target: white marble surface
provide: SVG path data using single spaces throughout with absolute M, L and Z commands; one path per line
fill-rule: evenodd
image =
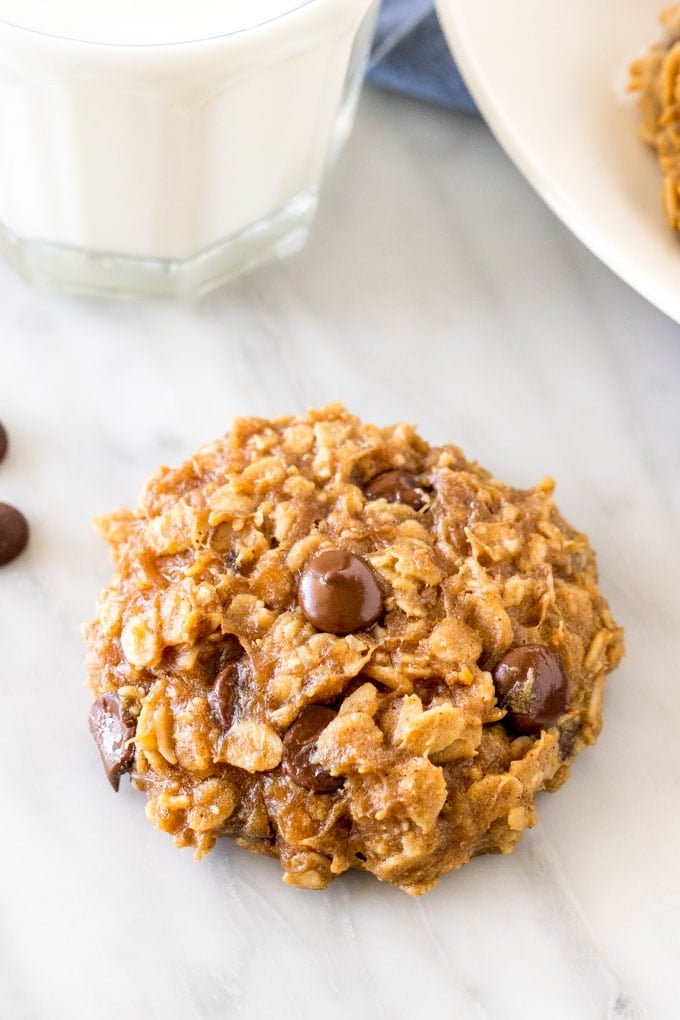
M 330 182 L 310 247 L 288 263 L 259 272 L 193 308 L 82 300 L 36 291 L 0 266 L 0 416 L 11 434 L 12 452 L 0 469 L 0 499 L 22 506 L 34 527 L 27 554 L 0 572 L 0 1016 L 4 1020 L 254 1018 L 396 1018 L 437 1016 L 481 1020 L 678 1017 L 677 947 L 680 919 L 679 692 L 680 330 L 621 283 L 560 226 L 511 166 L 481 123 L 369 91 L 362 102 L 356 133 Z M 142 797 L 123 783 L 118 798 L 109 790 L 85 724 L 88 706 L 79 623 L 89 617 L 109 573 L 107 555 L 90 528 L 91 515 L 133 501 L 143 480 L 159 462 L 177 463 L 199 445 L 226 430 L 233 414 L 299 410 L 338 398 L 376 422 L 413 420 L 431 441 L 454 440 L 496 473 L 522 486 L 552 472 L 563 512 L 590 535 L 599 553 L 602 585 L 627 633 L 628 656 L 610 684 L 601 742 L 581 756 L 566 787 L 539 800 L 540 822 L 512 856 L 478 859 L 417 901 L 361 875 L 345 876 L 325 893 L 305 893 L 282 885 L 278 864 L 225 844 L 199 865 L 147 824 Z

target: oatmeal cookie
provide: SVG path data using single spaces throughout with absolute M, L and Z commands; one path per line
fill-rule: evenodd
M 562 784 L 576 755 L 599 735 L 605 678 L 623 656 L 622 634 L 597 586 L 595 560 L 586 538 L 566 524 L 554 505 L 550 478 L 527 490 L 512 489 L 472 462 L 455 446 L 430 447 L 407 424 L 381 428 L 363 423 L 336 405 L 298 417 L 237 419 L 229 435 L 203 448 L 178 469 L 161 468 L 146 485 L 135 513 L 123 509 L 97 521 L 99 532 L 111 547 L 116 570 L 86 634 L 90 683 L 94 696 L 89 723 L 114 789 L 124 774 L 146 795 L 149 821 L 201 857 L 224 835 L 253 851 L 277 856 L 290 884 L 318 890 L 349 868 L 363 869 L 415 896 L 430 890 L 439 878 L 479 853 L 512 851 L 524 829 L 535 824 L 535 794 Z
M 664 38 L 650 48 L 647 54 L 633 63 L 630 72 L 630 90 L 639 93 L 638 105 L 641 113 L 639 132 L 641 139 L 656 151 L 663 178 L 663 204 L 668 221 L 673 230 L 680 230 L 680 4 L 663 8 L 659 17 L 664 29 Z

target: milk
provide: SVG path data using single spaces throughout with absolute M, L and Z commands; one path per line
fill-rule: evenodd
M 0 250 L 30 277 L 43 277 L 82 289 L 161 294 L 194 294 L 262 261 L 295 250 L 304 242 L 325 170 L 350 130 L 376 5 L 369 0 L 0 0 Z

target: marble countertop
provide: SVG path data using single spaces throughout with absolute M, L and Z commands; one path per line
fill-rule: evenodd
M 328 185 L 309 247 L 284 264 L 260 271 L 192 307 L 77 299 L 34 289 L 0 266 L 0 416 L 11 435 L 11 454 L 0 469 L 0 498 L 23 508 L 33 527 L 29 550 L 0 573 L 1 812 L 0 873 L 0 1016 L 5 1020 L 283 1018 L 407 1018 L 432 1016 L 500 1020 L 678 1017 L 677 936 L 679 922 L 680 618 L 680 329 L 615 278 L 555 220 L 478 121 L 367 90 L 354 135 Z M 511 857 L 479 858 L 416 901 L 363 875 L 344 876 L 323 894 L 297 891 L 282 884 L 278 863 L 224 844 L 199 865 L 146 823 L 143 798 L 124 783 L 117 799 L 108 788 L 85 723 L 88 706 L 79 623 L 89 618 L 110 570 L 106 551 L 91 529 L 92 515 L 133 502 L 144 479 L 158 463 L 175 463 L 228 428 L 233 414 L 282 414 L 338 399 L 374 422 L 413 421 L 431 442 L 451 440 L 504 479 L 524 487 L 552 473 L 564 516 L 589 534 L 598 553 L 602 586 L 627 634 L 628 657 L 609 683 L 601 741 L 580 757 L 565 788 L 539 798 L 539 822 Z

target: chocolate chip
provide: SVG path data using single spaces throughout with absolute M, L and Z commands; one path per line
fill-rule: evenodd
M 566 711 L 568 695 L 568 678 L 562 657 L 559 653 L 540 645 L 523 645 L 510 650 L 496 666 L 493 675 L 497 697 L 501 706 L 507 710 L 507 722 L 516 731 L 523 734 L 538 734 L 542 730 L 555 724 L 559 717 Z
M 425 495 L 417 474 L 401 469 L 393 469 L 378 474 L 365 486 L 364 493 L 369 500 L 377 500 L 383 498 L 390 502 L 406 504 L 417 510 L 425 504 Z
M 243 646 L 235 634 L 224 634 L 221 641 L 218 645 L 220 668 L 224 668 L 229 663 L 245 654 Z
M 244 649 L 237 637 L 232 634 L 225 634 L 218 640 L 205 640 L 198 648 L 196 653 L 194 670 L 197 677 L 206 684 L 213 684 L 218 674 L 231 662 L 244 654 Z M 180 663 L 180 672 L 182 667 Z
M 214 715 L 223 728 L 228 729 L 233 725 L 241 693 L 249 680 L 252 669 L 251 661 L 236 635 L 226 635 L 220 646 L 219 671 L 214 678 L 213 688 L 208 699 Z
M 452 701 L 452 689 L 442 678 L 428 676 L 421 678 L 415 680 L 413 684 L 414 693 L 420 697 L 422 704 L 427 707 L 437 698 L 441 700 Z
M 3 460 L 7 452 L 8 446 L 8 440 L 7 433 L 1 422 L 0 424 L 0 462 Z
M 303 571 L 298 590 L 298 601 L 306 619 L 320 630 L 330 633 L 342 635 L 369 628 L 378 620 L 383 610 L 382 595 L 372 570 L 364 560 L 344 549 L 335 549 L 316 554 L 306 565 Z
M 4 503 L 0 503 L 0 566 L 8 563 L 17 557 L 23 550 L 27 543 L 29 535 L 29 527 L 26 519 L 22 513 L 11 505 Z
M 131 770 L 134 764 L 135 750 L 134 743 L 127 743 L 135 736 L 136 726 L 134 718 L 125 711 L 117 692 L 108 692 L 101 695 L 94 701 L 89 714 L 89 727 L 97 745 L 109 781 L 116 792 L 119 788 L 120 777 Z
M 209 696 L 209 702 L 214 715 L 222 727 L 229 729 L 233 723 L 238 701 L 239 685 L 241 674 L 240 661 L 232 661 L 219 672 L 215 679 L 213 688 Z
M 570 731 L 562 731 L 559 736 L 558 747 L 560 759 L 564 761 L 566 759 L 571 756 L 575 745 L 577 733 Z
M 322 706 L 313 706 L 304 710 L 288 730 L 283 740 L 283 754 L 282 769 L 297 785 L 314 792 L 335 792 L 343 783 L 343 778 L 332 776 L 319 764 L 312 760 L 319 735 L 337 715 L 334 711 Z

